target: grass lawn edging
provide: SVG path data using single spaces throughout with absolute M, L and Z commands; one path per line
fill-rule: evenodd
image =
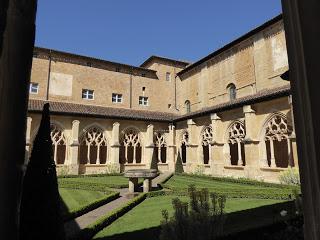
M 73 210 L 70 212 L 62 216 L 64 222 L 71 220 L 89 212 L 97 208 L 114 200 L 118 198 L 119 198 L 120 194 L 119 192 L 115 192 L 97 200 L 90 203 L 89 204 Z
M 207 179 L 219 181 L 234 183 L 237 183 L 251 185 L 266 187 L 288 188 L 294 189 L 298 188 L 298 186 L 282 184 L 265 182 L 252 179 L 245 178 L 241 178 L 223 177 L 218 177 L 207 175 L 202 175 L 186 173 L 175 173 L 175 175 L 185 176 L 197 178 L 202 179 Z
M 104 192 L 109 193 L 115 191 L 109 185 L 98 183 L 84 182 L 70 181 L 63 179 L 59 179 L 58 182 L 60 188 L 65 188 L 82 190 L 86 190 Z
M 106 227 L 122 216 L 129 211 L 142 202 L 146 199 L 146 194 L 143 193 L 125 204 L 125 205 L 114 210 L 108 214 L 102 217 L 82 230 L 78 235 L 71 239 L 74 240 L 88 240 L 93 238 L 95 234 L 96 234 L 104 228 Z
M 87 174 L 71 175 L 61 175 L 57 176 L 59 180 L 59 178 L 79 178 L 94 177 L 98 177 L 115 176 L 121 176 L 125 175 L 122 173 L 109 173 L 107 174 Z

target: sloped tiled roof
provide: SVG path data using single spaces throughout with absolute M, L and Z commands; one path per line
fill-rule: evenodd
M 151 111 L 138 110 L 119 108 L 104 107 L 100 106 L 88 105 L 63 102 L 47 101 L 30 99 L 28 107 L 29 112 L 41 112 L 44 104 L 45 103 L 50 102 L 50 110 L 52 114 L 63 115 L 72 115 L 88 117 L 107 118 L 119 119 L 136 120 L 148 121 L 171 122 L 177 115 L 170 113 Z
M 69 115 L 100 118 L 134 120 L 164 122 L 177 122 L 186 120 L 191 118 L 195 118 L 207 115 L 211 113 L 216 113 L 241 107 L 247 105 L 279 98 L 290 94 L 290 84 L 282 87 L 271 89 L 261 91 L 255 94 L 240 98 L 233 101 L 220 104 L 182 115 L 180 115 L 169 113 L 153 111 L 139 110 L 119 108 L 104 107 L 100 106 L 88 105 L 63 102 L 48 101 L 31 99 L 30 98 L 28 108 L 29 112 L 41 112 L 44 104 L 45 103 L 49 102 L 52 114 L 61 115 Z

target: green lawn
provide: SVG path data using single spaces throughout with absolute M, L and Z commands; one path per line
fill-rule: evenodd
M 105 196 L 107 194 L 104 192 L 93 191 L 87 190 L 72 189 L 66 188 L 59 188 L 59 192 L 62 200 L 63 202 L 62 211 L 65 212 L 69 212 L 73 210 L 89 204 L 90 203 Z
M 64 186 L 74 186 L 79 185 L 92 187 L 101 188 L 124 188 L 128 187 L 128 179 L 122 176 L 98 176 L 93 177 L 87 176 L 85 177 L 80 177 L 64 178 L 60 178 L 58 179 L 59 185 Z
M 236 197 L 259 198 L 284 199 L 288 199 L 288 196 L 293 194 L 293 189 L 296 187 L 292 187 L 286 186 L 286 187 L 274 185 L 267 186 L 250 184 L 237 183 L 231 182 L 198 177 L 181 175 L 175 175 L 167 182 L 163 186 L 172 190 L 176 192 L 186 192 L 190 184 L 194 184 L 198 188 L 207 188 L 211 192 L 227 195 L 229 197 Z
M 109 236 L 120 234 L 127 232 L 141 232 L 141 236 L 148 234 L 146 229 L 149 229 L 153 227 L 158 227 L 162 218 L 161 214 L 161 210 L 166 209 L 170 212 L 170 216 L 173 211 L 172 205 L 171 203 L 173 196 L 162 196 L 158 197 L 149 198 L 109 226 L 97 234 L 93 239 L 103 239 Z M 281 202 L 280 200 L 264 199 L 234 199 L 227 199 L 225 211 L 228 213 L 262 206 Z M 181 200 L 188 201 L 188 197 L 180 197 Z M 114 239 L 127 239 L 123 236 L 118 238 L 115 237 Z M 152 240 L 152 234 L 148 236 L 148 239 Z M 158 234 L 153 234 L 154 236 Z M 138 237 L 138 235 L 134 237 Z M 157 239 L 156 237 L 153 239 Z

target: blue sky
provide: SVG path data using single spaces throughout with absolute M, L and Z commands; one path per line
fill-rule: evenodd
M 157 55 L 194 62 L 281 13 L 281 0 L 275 0 L 142 0 L 38 0 L 37 26 L 36 37 L 36 46 L 44 47 L 133 65 L 139 65 L 151 55 Z

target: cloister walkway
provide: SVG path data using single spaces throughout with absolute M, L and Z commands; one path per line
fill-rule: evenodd
M 93 223 L 110 212 L 126 204 L 133 197 L 129 195 L 129 191 L 128 188 L 124 188 L 126 189 L 119 189 L 120 194 L 119 198 L 113 201 L 95 209 L 87 213 L 67 222 L 64 225 L 65 230 L 67 239 L 69 239 L 73 236 L 74 236 L 83 229 L 89 225 Z M 152 187 L 155 188 L 160 184 L 164 182 L 172 173 L 163 173 L 154 179 L 153 178 Z

